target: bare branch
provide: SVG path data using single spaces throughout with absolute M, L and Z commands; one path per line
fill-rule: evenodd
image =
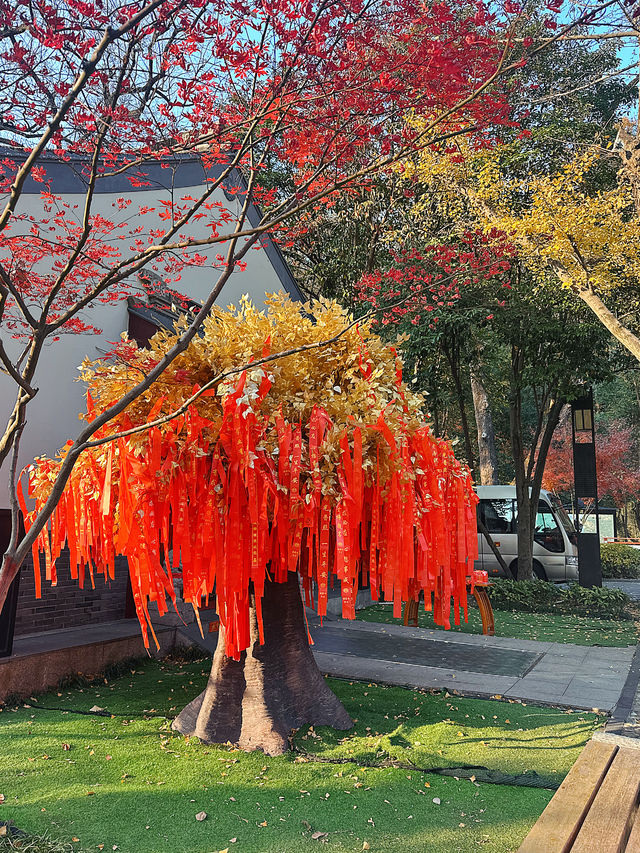
M 36 395 L 38 389 L 33 389 L 28 382 L 24 380 L 19 371 L 17 370 L 6 352 L 3 342 L 0 339 L 0 360 L 6 372 L 25 392 L 30 399 Z
M 61 125 L 65 117 L 75 102 L 110 45 L 139 24 L 166 0 L 151 0 L 150 3 L 130 18 L 117 29 L 107 28 L 102 38 L 89 59 L 84 64 L 72 87 L 44 132 L 17 173 L 11 186 L 8 200 L 0 216 L 0 231 L 4 230 L 15 210 L 24 183 L 41 155 Z

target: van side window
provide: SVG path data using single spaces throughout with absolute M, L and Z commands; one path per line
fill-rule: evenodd
M 514 517 L 514 501 L 511 499 L 481 499 L 479 503 L 479 509 L 480 517 L 490 534 L 504 534 L 516 532 Z

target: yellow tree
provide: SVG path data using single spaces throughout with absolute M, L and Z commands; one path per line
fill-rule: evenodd
M 404 168 L 406 177 L 432 186 L 439 205 L 463 207 L 466 227 L 470 219 L 486 231 L 497 229 L 515 244 L 521 261 L 539 276 L 540 284 L 556 282 L 573 293 L 586 304 L 613 336 L 640 361 L 640 337 L 629 322 L 617 315 L 614 304 L 624 290 L 626 312 L 637 302 L 640 277 L 640 175 L 638 168 L 637 137 L 625 123 L 618 134 L 620 145 L 615 152 L 595 145 L 577 155 L 554 174 L 513 178 L 508 174 L 513 146 L 504 144 L 489 151 L 472 152 L 462 146 L 439 153 L 426 152 Z M 595 173 L 602 165 L 603 158 L 619 166 L 614 186 L 599 189 Z

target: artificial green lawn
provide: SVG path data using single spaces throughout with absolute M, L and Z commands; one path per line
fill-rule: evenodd
M 514 851 L 553 794 L 551 789 L 479 782 L 482 777 L 506 774 L 534 785 L 535 773 L 549 788 L 561 781 L 602 717 L 514 703 L 465 699 L 445 693 L 428 693 L 332 680 L 331 685 L 357 723 L 351 732 L 341 733 L 325 728 L 300 730 L 294 741 L 295 751 L 277 759 L 204 744 L 171 733 L 164 715 L 172 715 L 203 688 L 208 672 L 208 663 L 148 662 L 109 684 L 53 692 L 14 710 L 6 708 L 0 715 L 0 791 L 6 799 L 0 807 L 0 820 L 12 819 L 18 827 L 36 834 L 47 832 L 73 842 L 74 851 L 117 850 L 123 853 L 208 853 L 226 849 L 246 853 L 297 853 L 324 841 L 326 851 L 362 851 L 365 840 L 374 853 L 406 851 Z M 458 780 L 428 771 L 436 768 L 457 768 Z M 104 707 L 110 716 L 75 713 L 95 706 Z M 209 816 L 201 823 L 194 818 L 202 810 Z
M 542 641 L 592 646 L 609 646 L 622 647 L 636 644 L 638 640 L 638 629 L 632 620 L 613 620 L 549 613 L 535 613 L 494 610 L 496 636 L 527 639 Z M 392 624 L 401 624 L 401 620 L 392 618 L 392 604 L 375 604 L 357 613 L 356 618 L 365 621 Z M 452 630 L 475 634 L 482 634 L 481 618 L 477 607 L 468 606 L 468 623 L 462 616 L 460 626 L 452 626 Z M 431 613 L 424 611 L 422 604 L 419 609 L 419 627 L 443 630 L 434 624 Z

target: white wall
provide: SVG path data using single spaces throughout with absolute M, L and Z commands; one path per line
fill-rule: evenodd
M 68 439 L 75 437 L 81 425 L 77 414 L 84 409 L 84 385 L 76 380 L 78 367 L 84 358 L 95 359 L 103 355 L 128 327 L 127 304 L 125 300 L 112 305 L 96 304 L 83 317 L 102 330 L 100 335 L 64 334 L 58 341 L 49 343 L 45 348 L 33 383 L 39 392 L 28 407 L 27 423 L 21 441 L 19 463 L 21 468 L 40 455 L 52 456 Z M 282 284 L 263 248 L 250 248 L 245 258 L 247 271 L 235 271 L 217 301 L 224 306 L 237 303 L 242 294 L 247 293 L 256 304 L 263 304 L 265 293 L 283 290 Z M 93 210 L 111 221 L 121 221 L 140 206 L 158 207 L 159 198 L 169 198 L 164 190 L 144 190 L 128 194 L 133 200 L 129 210 L 118 212 L 116 200 L 124 192 L 96 194 Z M 204 300 L 217 278 L 217 271 L 210 266 L 184 268 L 180 281 L 171 286 L 196 301 Z M 16 386 L 6 375 L 0 373 L 0 428 L 3 432 L 16 395 Z M 40 196 L 33 192 L 22 196 L 18 213 L 26 212 L 39 218 L 43 215 Z M 0 472 L 0 508 L 8 506 L 8 461 Z M 154 227 L 165 227 L 154 213 L 137 217 L 135 225 L 141 224 L 145 232 Z M 208 256 L 214 264 L 216 254 L 224 254 L 224 246 L 218 244 L 211 247 L 200 247 L 197 253 Z M 6 330 L 0 329 L 0 335 L 8 350 L 15 353 L 19 345 Z M 228 200 L 220 189 L 212 200 L 221 202 L 233 212 L 237 212 L 238 201 Z M 188 195 L 199 197 L 203 187 L 181 187 L 175 191 L 175 196 Z M 68 193 L 63 199 L 82 210 L 85 195 Z M 189 227 L 189 234 L 198 237 L 210 233 L 198 223 Z M 123 257 L 131 237 L 127 228 L 125 240 L 118 240 Z

